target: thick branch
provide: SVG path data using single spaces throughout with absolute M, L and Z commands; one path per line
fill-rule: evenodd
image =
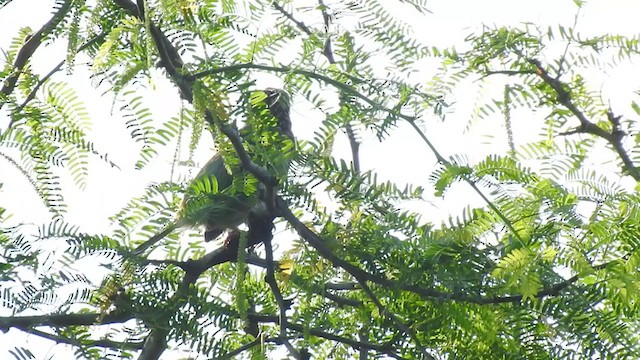
M 233 146 L 239 159 L 243 169 L 255 176 L 259 181 L 268 187 L 272 188 L 277 185 L 277 179 L 264 168 L 254 163 L 245 149 L 241 138 L 237 129 L 231 125 L 225 124 L 218 120 L 207 111 L 206 120 L 211 126 L 219 128 L 222 133 L 225 134 Z
M 119 313 L 110 314 L 103 316 L 98 313 L 89 313 L 87 314 L 59 314 L 36 316 L 22 316 L 0 317 L 0 330 L 5 332 L 14 327 L 19 329 L 30 328 L 40 326 L 59 327 L 100 325 L 118 323 L 122 323 L 134 318 L 131 314 Z M 306 332 L 311 335 L 329 340 L 334 341 L 348 345 L 356 349 L 364 348 L 381 352 L 395 358 L 401 358 L 393 353 L 393 347 L 389 345 L 381 345 L 369 342 L 358 341 L 315 329 L 310 329 L 305 325 L 288 322 L 287 325 L 289 329 L 302 333 Z M 262 323 L 279 323 L 279 316 L 249 313 L 247 316 L 249 320 Z
M 414 293 L 423 297 L 440 301 L 448 301 L 452 300 L 477 304 L 487 304 L 516 303 L 522 301 L 523 295 L 485 297 L 456 293 L 449 293 L 426 288 L 416 285 L 411 285 L 401 284 L 389 279 L 369 273 L 335 255 L 327 245 L 325 245 L 325 241 L 308 228 L 298 219 L 295 217 L 282 198 L 278 198 L 278 206 L 282 215 L 303 239 L 304 239 L 325 258 L 330 261 L 333 265 L 343 269 L 356 279 L 361 284 L 366 281 L 371 282 L 390 289 L 398 289 Z M 543 298 L 549 296 L 559 296 L 560 292 L 581 278 L 577 275 L 573 277 L 544 289 L 535 294 L 534 297 L 539 298 Z M 606 266 L 608 263 L 594 266 L 593 269 L 598 270 Z M 346 290 L 355 289 L 355 284 L 347 284 Z
M 192 87 L 192 82 L 185 79 L 182 73 L 184 63 L 177 50 L 159 28 L 149 20 L 149 30 L 160 59 L 160 64 L 167 72 L 172 80 L 180 90 L 181 97 L 190 102 L 193 100 Z M 139 18 L 142 22 L 146 21 L 139 6 L 128 0 L 113 0 L 115 4 L 122 8 L 126 13 Z M 139 5 L 144 6 L 142 1 L 137 1 Z
M 204 72 L 197 75 L 187 76 L 183 75 L 183 67 L 184 63 L 177 50 L 171 43 L 161 30 L 151 23 L 150 28 L 151 34 L 161 59 L 160 63 L 167 72 L 170 78 L 178 87 L 180 91 L 181 97 L 190 102 L 193 102 L 193 94 L 192 90 L 194 81 L 201 77 L 214 72 Z M 224 123 L 218 119 L 210 111 L 206 111 L 205 116 L 206 121 L 213 127 L 219 128 L 229 139 L 237 153 L 242 166 L 245 170 L 249 172 L 268 187 L 274 187 L 277 183 L 276 179 L 272 176 L 263 168 L 254 163 L 250 158 L 245 150 L 238 132 L 234 127 Z M 140 8 L 128 0 L 114 0 L 114 2 L 130 14 L 139 17 L 142 21 L 146 21 L 140 13 Z
M 0 317 L 0 331 L 5 332 L 13 327 L 18 328 L 29 328 L 39 326 L 59 327 L 78 326 L 100 325 L 125 322 L 133 318 L 132 314 L 121 312 L 116 312 L 102 316 L 97 313 L 75 314 L 56 314 L 32 316 L 22 316 Z

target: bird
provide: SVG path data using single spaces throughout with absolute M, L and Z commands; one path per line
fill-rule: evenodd
M 204 241 L 210 241 L 216 238 L 226 230 L 235 228 L 246 221 L 250 211 L 259 201 L 258 197 L 255 192 L 248 194 L 242 191 L 242 184 L 246 179 L 246 174 L 240 166 L 228 166 L 225 162 L 222 155 L 219 151 L 203 166 L 187 188 L 175 220 L 133 250 L 134 255 L 139 255 L 178 228 L 204 226 Z M 284 139 L 290 139 L 295 148 L 295 138 L 291 129 L 290 110 L 290 96 L 283 90 L 272 88 L 268 88 L 264 90 L 254 92 L 251 105 L 258 109 L 260 104 L 266 109 L 272 118 L 268 119 L 259 112 L 252 124 L 248 124 L 240 130 L 240 136 L 247 142 L 255 142 L 260 135 L 255 132 L 274 130 Z M 277 164 L 269 164 L 276 169 L 284 167 L 288 170 L 288 160 L 282 167 Z M 263 127 L 268 124 L 270 119 L 273 126 Z

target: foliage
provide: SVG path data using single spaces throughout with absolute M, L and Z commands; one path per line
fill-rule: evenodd
M 616 66 L 638 56 L 639 40 L 611 34 L 584 36 L 575 27 L 540 28 L 530 23 L 515 27 L 488 27 L 467 37 L 465 50 L 424 45 L 385 0 L 307 2 L 247 0 L 200 1 L 56 0 L 50 20 L 39 30 L 17 29 L 10 47 L 3 50 L 0 134 L 0 182 L 27 182 L 52 215 L 39 226 L 40 219 L 11 220 L 12 203 L 0 208 L 0 331 L 16 330 L 69 346 L 77 358 L 157 358 L 165 352 L 188 353 L 190 358 L 266 358 L 287 351 L 292 358 L 367 358 L 472 359 L 639 358 L 640 223 L 638 101 L 629 103 L 629 109 L 613 109 L 589 80 L 588 71 Z M 191 213 L 178 205 L 186 190 L 209 200 L 219 191 L 215 178 L 188 186 L 172 172 L 192 162 L 199 145 L 212 139 L 229 169 L 244 169 L 229 191 L 262 195 L 262 212 L 248 219 L 247 231 L 228 235 L 224 243 L 204 244 L 197 228 L 169 234 L 151 254 L 136 254 L 135 246 L 165 229 L 177 212 Z M 87 188 L 92 161 L 115 167 L 106 154 L 127 140 L 138 145 L 132 172 L 142 174 L 173 150 L 171 176 L 150 185 L 113 216 L 110 232 L 81 230 L 79 221 L 66 216 L 68 187 Z M 495 135 L 505 128 L 503 150 L 484 156 L 463 153 L 445 156 L 430 140 L 426 125 L 449 120 L 457 90 L 472 83 L 496 86 L 500 91 L 480 98 L 468 127 L 489 123 Z M 425 167 L 435 158 L 429 178 L 401 183 L 383 178 L 378 168 L 365 169 L 361 164 L 360 144 L 393 141 L 398 129 L 412 129 L 415 148 L 405 166 Z M 114 139 L 102 150 L 91 139 L 97 116 L 81 100 L 70 79 L 86 67 L 113 104 L 122 104 L 110 120 L 127 130 L 130 139 Z M 161 78 L 171 80 L 179 112 L 157 119 L 144 93 Z M 65 60 L 48 74 L 40 74 L 30 65 L 40 56 L 37 48 L 65 44 Z M 255 83 L 277 78 L 288 95 L 285 110 L 276 112 Z M 272 131 L 283 116 L 291 116 L 297 129 L 314 126 L 314 135 L 295 144 Z M 464 205 L 442 222 L 430 218 L 426 205 L 452 197 Z M 520 114 L 533 113 L 541 125 L 523 142 L 515 134 Z M 439 62 L 440 67 L 428 83 L 416 83 L 413 76 L 426 59 Z M 424 15 L 429 12 L 425 0 L 398 0 L 392 5 Z M 34 350 L 17 346 L 9 352 L 16 359 L 36 358 Z M 336 148 L 339 138 L 349 141 L 349 155 Z M 466 202 L 467 188 L 483 203 Z M 311 113 L 321 114 L 319 124 L 306 123 Z M 244 124 L 254 129 L 250 138 L 237 128 Z M 313 109 L 306 114 L 295 113 L 302 104 Z M 0 1 L 0 11 L 11 9 Z

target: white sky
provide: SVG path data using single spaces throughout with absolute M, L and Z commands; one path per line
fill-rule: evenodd
M 100 98 L 100 92 L 91 88 L 86 78 L 89 72 L 77 66 L 72 82 L 89 109 L 91 116 L 97 120 L 94 125 L 94 139 L 98 149 L 109 152 L 110 159 L 121 165 L 122 171 L 111 169 L 97 160 L 93 161 L 87 189 L 81 192 L 69 186 L 65 190 L 70 209 L 67 217 L 96 232 L 108 226 L 105 220 L 150 182 L 168 178 L 170 157 L 153 163 L 146 171 L 130 173 L 134 159 L 132 147 L 127 143 L 123 120 L 116 114 L 111 118 L 112 102 Z M 476 1 L 450 1 L 441 0 L 430 2 L 432 14 L 425 17 L 407 16 L 407 21 L 413 26 L 415 34 L 427 44 L 444 47 L 454 45 L 459 49 L 464 49 L 464 37 L 481 29 L 481 24 L 514 25 L 523 22 L 533 22 L 541 27 L 561 23 L 567 26 L 573 23 L 576 7 L 571 0 L 549 0 L 536 2 L 534 7 L 525 2 L 502 0 Z M 504 150 L 507 145 L 503 129 L 496 131 L 496 125 L 502 126 L 500 116 L 493 122 L 476 122 L 465 138 L 460 138 L 460 131 L 468 125 L 472 103 L 479 97 L 478 88 L 469 87 L 456 90 L 457 112 L 450 115 L 444 125 L 433 119 L 427 119 L 425 124 L 428 136 L 445 155 L 468 152 L 464 148 L 483 149 L 485 153 Z M 415 169 L 415 159 L 402 156 L 408 153 L 428 154 L 427 150 L 407 126 L 399 128 L 389 141 L 378 143 L 372 136 L 366 137 L 361 149 L 363 169 L 374 168 L 384 177 L 402 182 L 409 179 L 418 184 L 427 177 L 435 163 L 431 156 L 426 156 L 423 168 Z M 640 2 L 628 0 L 606 1 L 590 1 L 581 13 L 578 28 L 582 33 L 591 34 L 614 32 L 631 35 L 637 31 L 635 17 L 640 11 Z M 29 25 L 36 30 L 50 15 L 50 0 L 27 1 L 15 0 L 0 11 L 0 48 L 6 48 L 15 28 Z M 47 214 L 43 206 L 39 206 L 36 194 L 15 182 L 6 182 L 0 192 L 0 201 L 7 197 L 22 203 L 35 204 L 23 209 L 11 207 L 16 219 L 30 220 Z M 147 103 L 158 117 L 174 116 L 179 106 L 174 90 L 166 87 L 162 79 L 154 79 L 156 91 L 149 91 Z M 316 121 L 310 121 L 305 117 L 307 104 L 298 102 L 293 110 L 294 131 L 299 138 L 309 138 L 315 129 Z M 608 80 L 603 87 L 623 87 L 627 95 L 636 88 L 637 82 Z M 59 52 L 41 47 L 34 58 L 61 59 Z M 515 128 L 516 142 L 531 131 L 525 127 Z M 49 71 L 48 61 L 35 63 L 33 67 L 42 72 Z M 198 157 L 203 163 L 211 154 L 206 148 Z M 337 145 L 346 148 L 347 144 L 344 136 Z M 124 143 L 114 148 L 111 143 L 114 139 Z M 625 72 L 619 72 L 620 79 L 628 80 Z M 494 133 L 496 138 L 488 140 L 484 135 Z M 435 72 L 436 68 L 423 70 L 424 74 Z M 20 13 L 24 13 L 28 10 L 29 16 L 14 16 Z M 0 171 L 8 165 L 0 162 Z M 34 8 L 34 1 L 44 5 Z M 165 154 L 173 153 L 170 145 Z M 122 104 L 116 103 L 112 108 L 117 109 Z M 452 141 L 451 134 L 456 134 L 456 141 Z M 10 176 L 20 176 L 16 171 Z M 625 101 L 621 105 L 627 106 L 629 102 Z M 52 56 L 41 56 L 47 52 Z
M 66 219 L 81 226 L 87 231 L 98 232 L 107 230 L 109 226 L 107 218 L 119 209 L 132 197 L 140 194 L 142 189 L 149 183 L 169 177 L 171 156 L 162 157 L 143 172 L 130 171 L 136 158 L 121 117 L 110 117 L 112 104 L 88 85 L 87 72 L 78 67 L 75 71 L 73 83 L 96 121 L 93 134 L 98 150 L 109 151 L 110 159 L 120 165 L 123 170 L 111 169 L 98 160 L 93 161 L 87 189 L 81 192 L 69 184 L 65 188 L 69 209 Z M 432 0 L 429 7 L 433 14 L 420 18 L 407 11 L 404 16 L 413 27 L 415 34 L 428 44 L 441 47 L 454 45 L 459 49 L 464 48 L 463 39 L 468 35 L 481 29 L 481 24 L 514 25 L 523 22 L 531 22 L 543 27 L 561 23 L 566 26 L 573 24 L 576 8 L 572 0 L 515 1 L 511 0 Z M 382 177 L 403 183 L 409 181 L 430 188 L 427 178 L 435 164 L 435 160 L 413 132 L 405 126 L 395 131 L 390 140 L 380 145 L 373 137 L 367 136 L 361 149 L 363 169 L 377 169 Z M 478 95 L 477 88 L 469 87 L 458 91 L 458 112 L 450 116 L 444 124 L 434 119 L 426 119 L 425 126 L 427 134 L 439 150 L 446 156 L 456 153 L 486 154 L 495 151 L 503 152 L 507 146 L 502 119 L 475 124 L 471 131 L 463 136 L 460 131 L 468 125 L 470 105 Z M 640 1 L 628 0 L 590 0 L 581 12 L 578 30 L 586 35 L 609 33 L 635 35 L 639 31 L 637 18 L 640 13 Z M 14 221 L 40 222 L 47 218 L 47 213 L 34 192 L 20 178 L 19 173 L 0 160 L 0 181 L 5 182 L 0 192 L 0 204 L 6 207 L 14 214 Z M 15 0 L 0 11 L 0 49 L 5 49 L 18 27 L 29 26 L 36 29 L 49 19 L 52 0 Z M 602 77 L 604 91 L 611 91 L 613 105 L 628 113 L 628 97 L 639 85 L 637 68 L 631 72 L 628 64 Z M 163 117 L 176 115 L 178 107 L 176 92 L 164 86 L 163 81 L 158 79 L 155 92 L 150 90 L 146 96 L 156 116 Z M 305 103 L 296 103 L 293 110 L 294 131 L 299 138 L 310 138 L 318 121 L 306 119 Z M 58 62 L 64 55 L 59 52 L 40 48 L 34 58 L 47 60 L 33 65 L 41 73 L 49 72 L 50 61 Z M 531 127 L 526 124 L 537 124 L 536 119 L 514 119 L 516 144 L 531 135 Z M 440 202 L 424 211 L 439 217 L 461 207 L 461 201 Z M 24 337 L 13 331 L 7 334 L 0 334 L 0 357 L 5 358 L 6 345 Z M 465 185 L 460 185 L 461 198 L 477 205 L 481 204 Z M 206 147 L 197 155 L 202 164 L 211 153 Z M 8 122 L 5 114 L 0 112 L 0 129 Z M 497 133 L 492 142 L 487 142 L 486 133 Z M 346 139 L 342 139 L 337 145 L 346 150 Z M 170 145 L 162 155 L 172 154 L 173 149 Z M 43 359 L 47 352 L 45 348 L 38 356 Z M 633 82 L 628 78 L 629 74 L 635 75 Z M 423 69 L 426 75 L 431 69 Z

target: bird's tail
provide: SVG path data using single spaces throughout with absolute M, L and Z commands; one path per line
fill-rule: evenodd
M 176 224 L 175 223 L 168 225 L 160 232 L 156 234 L 151 237 L 146 241 L 137 247 L 133 252 L 135 255 L 139 255 L 147 249 L 155 244 L 161 240 L 169 234 L 176 228 Z

